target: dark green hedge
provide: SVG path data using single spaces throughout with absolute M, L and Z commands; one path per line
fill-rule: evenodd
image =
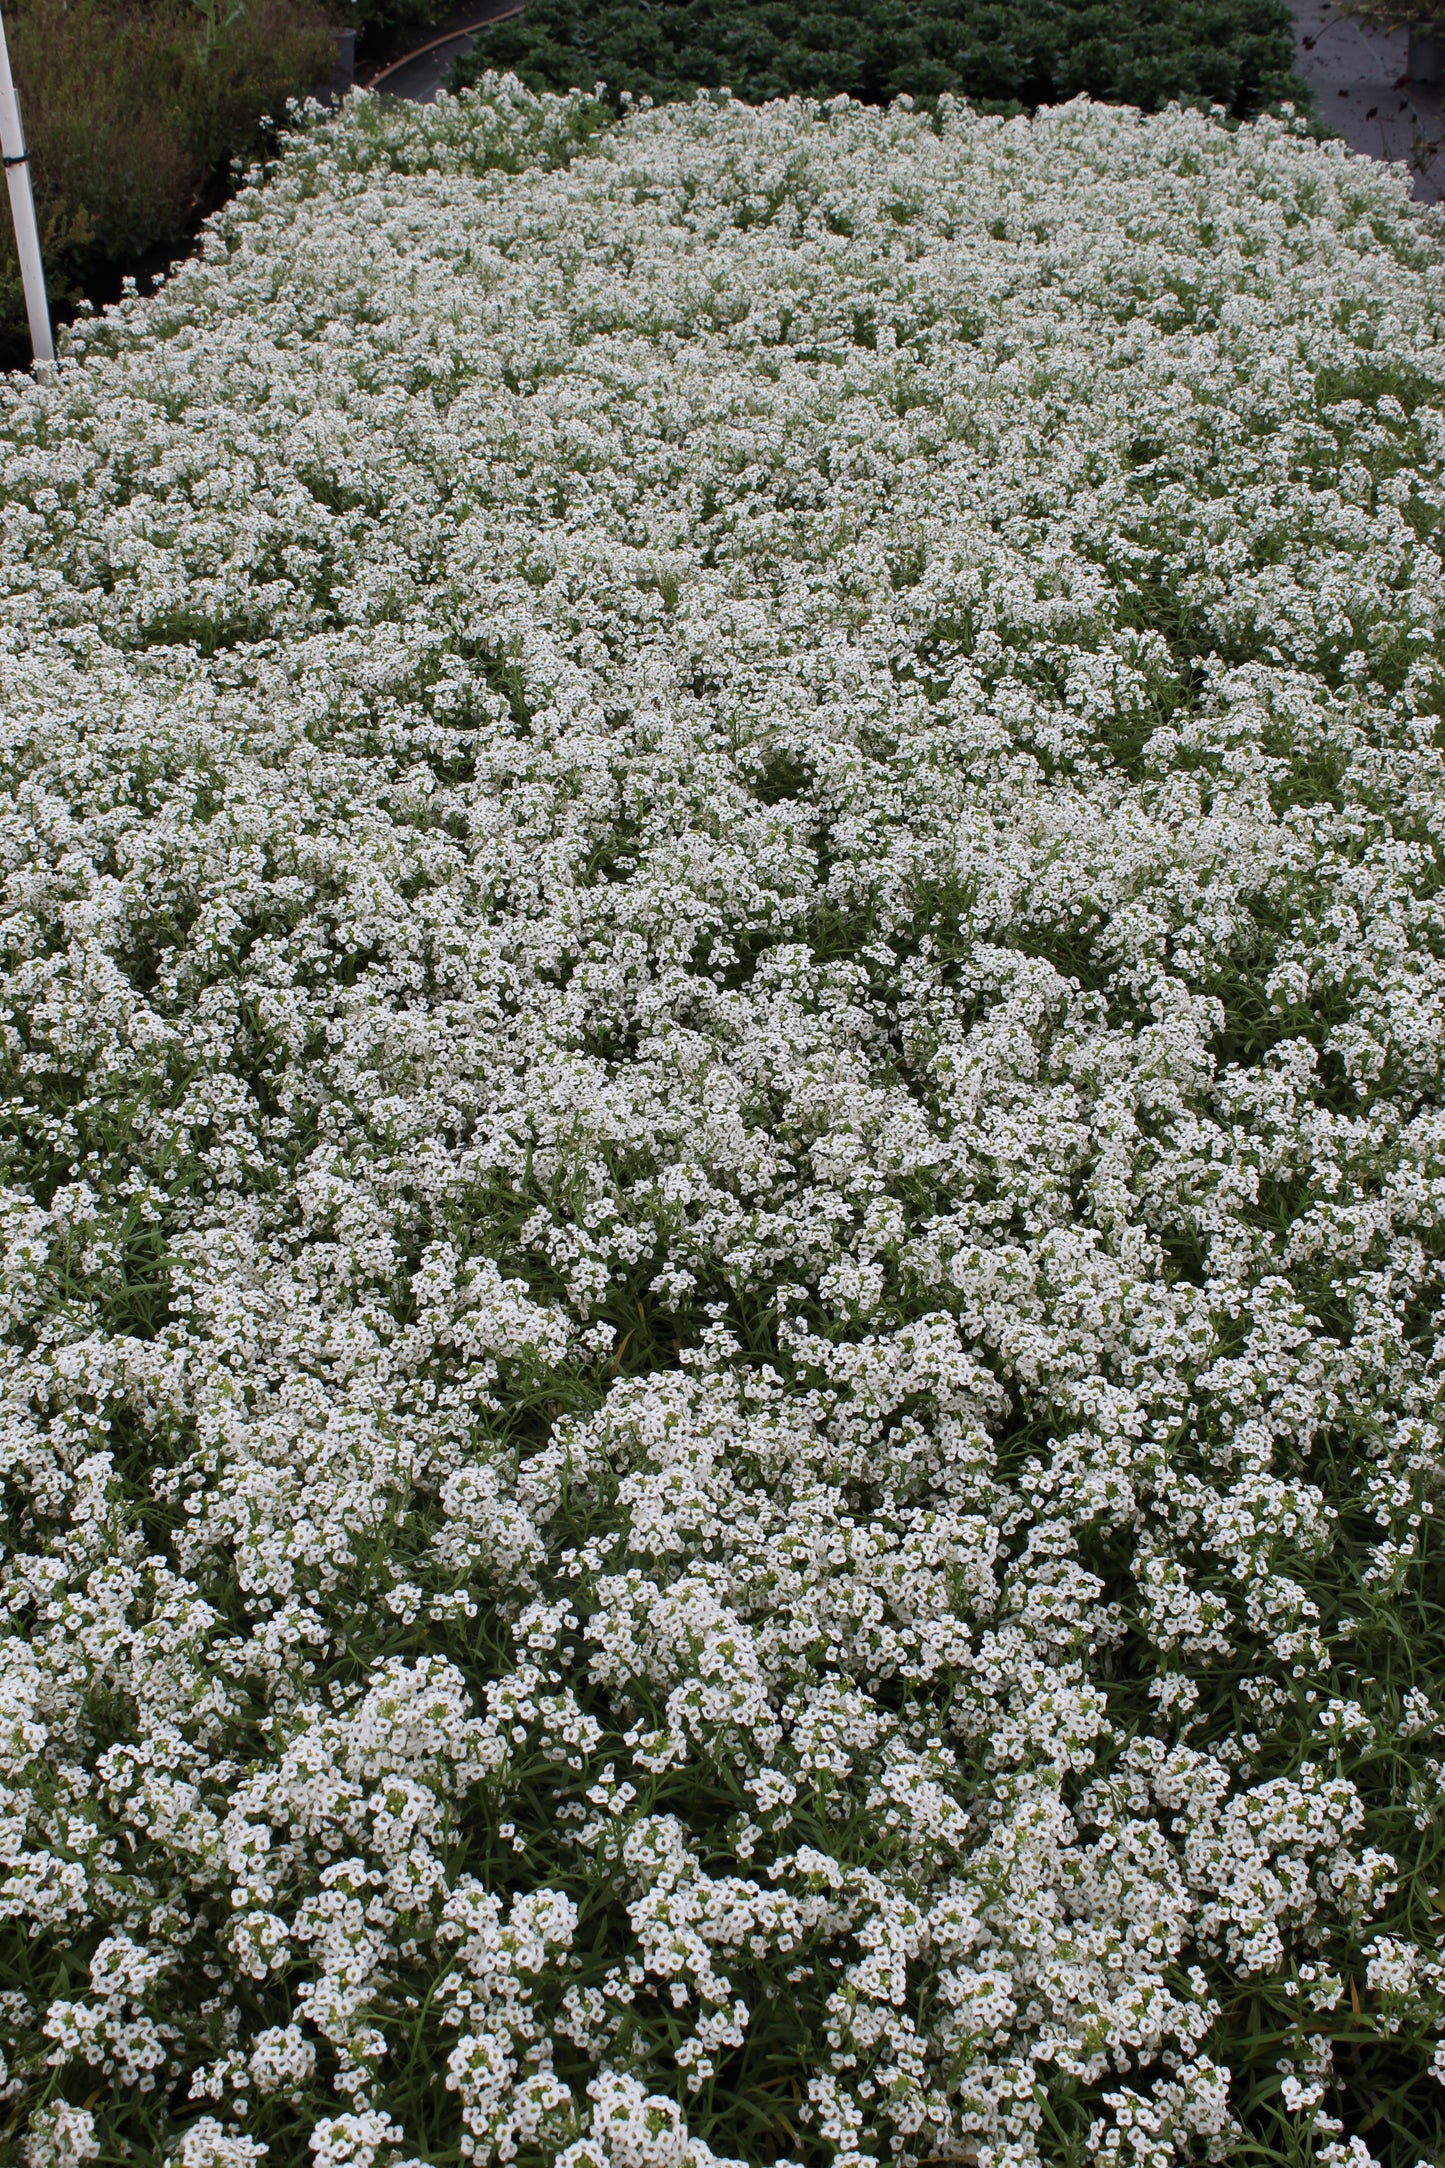
M 454 86 L 472 82 L 487 66 L 514 70 L 531 88 L 563 89 L 605 81 L 614 99 L 624 90 L 662 100 L 725 84 L 750 102 L 795 92 L 822 97 L 843 93 L 877 104 L 906 91 L 924 99 L 949 90 L 992 105 L 1056 103 L 1079 93 L 1154 109 L 1176 98 L 1217 103 L 1242 116 L 1290 96 L 1306 103 L 1304 87 L 1293 74 L 1293 36 L 1286 0 L 528 0 L 524 16 L 488 31 L 452 73 Z

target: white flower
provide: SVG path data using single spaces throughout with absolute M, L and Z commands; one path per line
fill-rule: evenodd
M 403 2132 L 386 2115 L 370 2111 L 321 2120 L 315 2125 L 308 2140 L 309 2149 L 315 2157 L 315 2168 L 372 2168 L 379 2156 L 402 2141 Z
M 198 2119 L 186 2132 L 172 2158 L 178 2168 L 250 2168 L 270 2150 L 269 2146 L 238 2133 L 229 2132 L 213 2118 L 206 2116 Z
M 39 2111 L 31 2118 L 24 2148 L 24 2157 L 28 2168 L 82 2168 L 82 2164 L 97 2158 L 100 2151 L 93 2115 L 85 2109 L 61 2103 Z
M 1445 1473 L 1439 1406 L 1445 991 L 1438 867 L 1445 614 L 1445 241 L 1398 175 L 1312 141 L 1302 123 L 1070 105 L 1031 118 L 705 98 L 624 118 L 494 77 L 464 98 L 311 114 L 160 294 L 74 326 L 55 379 L 0 389 L 0 1102 L 0 1426 L 6 1618 L 0 1642 L 0 1898 L 37 1988 L 0 1993 L 6 2089 L 45 2082 L 105 2107 L 41 2111 L 22 2142 L 40 2168 L 143 2140 L 177 2168 L 225 2168 L 304 2153 L 322 2168 L 405 2168 L 417 2072 L 430 2076 L 430 2151 L 585 2168 L 718 2168 L 688 2118 L 740 2153 L 830 2145 L 841 2163 L 952 2158 L 1040 2168 L 1051 2086 L 1088 2102 L 1094 2154 L 1127 2168 L 1230 2156 L 1235 2100 L 1274 2080 L 1339 2168 L 1367 2168 L 1324 2111 L 1336 2027 L 1416 2052 L 1440 2032 L 1445 1972 L 1384 1832 L 1431 1820 L 1444 1751 L 1434 1700 L 1379 1657 L 1378 1602 L 1415 1589 Z M 1300 2026 L 1273 2067 L 1213 2060 L 1228 2012 L 1256 1991 L 1291 2002 Z

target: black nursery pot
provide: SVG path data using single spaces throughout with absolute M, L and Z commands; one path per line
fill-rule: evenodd
M 355 82 L 355 57 L 357 33 L 354 28 L 336 29 L 336 63 L 328 77 L 314 88 L 312 95 L 325 105 L 335 105 L 351 91 Z
M 1439 85 L 1445 77 L 1445 33 L 1435 30 L 1419 31 L 1412 29 L 1409 34 L 1407 77 L 1410 82 L 1421 85 Z

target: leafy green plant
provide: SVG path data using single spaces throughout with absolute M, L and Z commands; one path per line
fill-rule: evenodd
M 222 0 L 195 0 L 195 4 L 202 21 L 202 28 L 197 38 L 198 53 L 203 62 L 209 59 L 236 24 L 244 20 L 247 11 L 243 0 L 230 0 L 230 5 L 224 5 Z
M 722 84 L 749 101 L 797 93 L 821 97 L 845 93 L 872 104 L 906 93 L 929 99 L 949 91 L 995 106 L 1054 104 L 1080 93 L 1154 110 L 1176 99 L 1222 105 L 1237 115 L 1308 95 L 1293 73 L 1293 35 L 1285 0 L 877 0 L 865 7 L 837 0 L 531 0 L 520 20 L 493 28 L 452 73 L 454 87 L 476 82 L 485 68 L 512 69 L 533 89 L 605 84 L 615 102 L 624 92 L 660 101 Z
M 392 35 L 434 21 L 440 11 L 436 0 L 348 0 L 346 11 L 347 22 L 358 30 L 358 49 L 366 54 L 369 62 L 379 63 L 381 59 L 398 57 L 410 40 Z

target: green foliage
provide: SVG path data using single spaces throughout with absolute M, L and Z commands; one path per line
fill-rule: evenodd
M 345 13 L 348 25 L 355 27 L 359 34 L 359 50 L 364 54 L 366 67 L 372 67 L 403 52 L 414 41 L 400 34 L 435 22 L 444 11 L 437 0 L 346 0 Z
M 950 92 L 993 105 L 1051 105 L 1080 94 L 1157 109 L 1175 99 L 1220 104 L 1238 116 L 1307 93 L 1292 72 L 1293 36 L 1285 0 L 871 0 L 682 0 L 531 0 L 520 20 L 493 28 L 452 73 L 454 86 L 473 83 L 487 67 L 513 70 L 533 89 L 564 89 L 604 81 L 614 99 L 624 92 L 661 101 L 723 84 L 749 102 L 791 94 L 827 97 L 844 93 L 868 103 L 885 103 L 903 92 L 924 99 Z
M 244 0 L 195 0 L 196 9 L 201 18 L 201 28 L 197 36 L 198 53 L 203 60 L 207 60 L 222 46 L 227 34 L 246 14 Z
M 6 10 L 8 38 L 31 158 L 51 302 L 63 308 L 86 286 L 152 250 L 178 241 L 207 207 L 207 188 L 216 167 L 257 147 L 260 116 L 281 113 L 287 98 L 309 89 L 329 68 L 335 51 L 327 14 L 317 0 L 213 0 L 204 8 L 185 0 L 148 0 L 142 5 L 109 5 L 106 0 L 19 0 Z M 8 216 L 0 220 L 0 356 L 13 364 L 29 359 L 14 235 Z

